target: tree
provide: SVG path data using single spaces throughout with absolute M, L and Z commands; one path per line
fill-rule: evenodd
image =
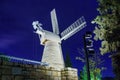
M 87 72 L 86 67 L 85 65 L 80 73 L 80 80 L 87 80 Z
M 100 68 L 95 68 L 94 70 L 90 70 L 90 72 L 91 80 L 101 80 L 101 73 L 100 75 L 101 71 Z M 85 65 L 80 73 L 80 80 L 87 80 L 87 76 L 86 65 Z
M 0 52 L 0 58 L 5 61 L 10 61 L 10 59 L 3 54 L 5 53 Z
M 65 67 L 72 67 L 72 63 L 70 58 L 70 54 L 68 52 L 66 55 L 65 63 Z
M 83 80 L 83 70 L 80 71 L 79 79 L 77 80 Z
M 95 40 L 102 40 L 102 45 L 100 49 L 102 54 L 109 52 L 116 51 L 120 50 L 120 1 L 118 0 L 98 0 L 99 4 L 99 8 L 97 10 L 99 11 L 100 15 L 98 15 L 92 23 L 96 23 L 97 25 L 94 31 L 95 35 L 96 33 Z
M 120 0 L 98 0 L 99 6 L 97 9 L 99 13 L 99 15 L 91 22 L 97 24 L 97 26 L 96 26 L 94 31 L 95 35 L 94 39 L 97 40 L 101 40 L 101 46 L 100 48 L 101 54 L 110 53 L 112 53 L 113 62 L 112 62 L 113 64 L 115 74 L 116 74 L 116 76 L 117 80 L 120 80 L 120 78 L 117 77 L 118 73 L 120 76 L 120 70 L 116 68 L 119 66 L 120 66 L 120 64 L 118 64 L 115 62 L 113 61 L 119 61 L 116 59 L 120 59 L 120 58 L 119 54 L 120 56 Z M 113 55 L 117 55 L 117 57 L 119 56 L 119 58 L 116 58 L 116 56 Z M 115 71 L 119 71 L 117 72 L 115 72 Z M 115 53 L 117 54 L 114 54 Z M 117 66 L 114 66 L 115 65 Z
M 116 80 L 120 80 L 120 54 L 116 54 L 118 55 L 114 55 L 113 54 L 112 59 L 113 70 L 116 75 Z
M 95 53 L 90 55 L 89 53 L 89 62 L 90 70 L 90 74 L 91 80 L 101 80 L 101 71 L 105 69 L 104 67 L 101 67 L 103 62 L 105 62 L 101 59 L 100 55 L 101 57 L 100 53 Z M 85 64 L 81 72 L 80 73 L 80 78 L 79 76 L 80 80 L 87 80 L 87 75 L 86 66 Z M 84 50 L 82 50 L 78 48 L 78 52 L 80 53 L 80 57 L 76 57 L 76 59 L 82 61 L 80 62 L 85 62 L 85 59 Z

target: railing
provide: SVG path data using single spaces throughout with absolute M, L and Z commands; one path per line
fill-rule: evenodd
M 27 59 L 14 57 L 10 56 L 2 55 L 0 55 L 0 58 L 4 60 L 6 60 L 12 62 L 17 62 L 25 64 L 35 64 L 47 66 L 49 65 L 45 62 L 41 62 Z

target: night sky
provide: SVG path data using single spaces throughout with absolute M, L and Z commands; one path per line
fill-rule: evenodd
M 86 28 L 83 29 L 76 34 L 71 37 L 65 41 L 62 41 L 62 47 L 64 56 L 64 58 L 66 53 L 69 53 L 71 57 L 71 59 L 73 63 L 73 67 L 78 68 L 78 70 L 79 72 L 82 68 L 84 63 L 83 63 L 80 61 L 75 60 L 75 57 L 80 55 L 77 50 L 77 48 L 83 49 L 83 41 L 82 37 L 85 32 L 87 31 L 91 31 L 93 30 L 95 25 L 91 24 L 91 21 L 95 18 L 98 13 L 96 9 L 98 6 L 96 0 L 0 0 L 0 52 L 2 52 L 6 55 L 29 59 L 40 61 L 41 59 L 42 54 L 44 46 L 40 45 L 40 42 L 37 34 L 33 33 L 33 31 L 32 22 L 37 20 L 43 24 L 42 28 L 49 31 L 52 31 L 51 21 L 50 16 L 50 12 L 54 7 L 56 10 L 59 25 L 59 29 L 61 33 L 64 30 L 75 21 L 82 16 L 84 16 L 86 20 L 87 24 Z M 103 77 L 108 76 L 114 76 L 112 72 L 111 65 L 111 61 L 108 57 L 109 53 L 102 57 L 105 61 L 103 65 L 103 66 L 107 67 L 107 69 L 101 72 Z M 100 44 L 99 42 L 94 41 L 94 47 L 97 53 L 99 52 L 99 48 Z

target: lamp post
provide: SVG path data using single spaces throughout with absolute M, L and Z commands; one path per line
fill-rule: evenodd
M 88 80 L 92 79 L 90 77 L 90 73 L 89 60 L 89 53 L 90 55 L 92 51 L 93 54 L 94 51 L 95 50 L 90 48 L 93 47 L 93 41 L 91 40 L 92 36 L 91 32 L 86 32 L 86 33 L 83 37 L 84 43 L 85 57 L 86 64 L 87 76 L 87 80 Z

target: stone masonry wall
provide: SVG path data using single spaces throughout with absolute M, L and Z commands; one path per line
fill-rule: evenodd
M 9 62 L 11 61 L 2 60 L 0 57 L 0 80 L 78 80 L 77 71 L 77 69 L 70 68 L 66 68 L 61 70 L 58 70 L 54 68 L 45 66 L 36 65 L 28 64 L 24 64 L 16 62 L 17 63 L 13 62 Z

